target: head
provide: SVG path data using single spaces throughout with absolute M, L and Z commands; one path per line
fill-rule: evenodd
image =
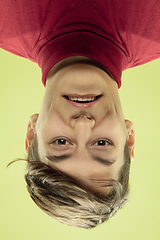
M 102 189 L 107 187 L 110 189 L 107 192 L 106 196 L 96 193 L 89 191 L 83 186 L 79 184 L 76 180 L 68 176 L 62 172 L 54 168 L 47 165 L 41 161 L 38 151 L 38 146 L 37 135 L 35 134 L 34 138 L 28 152 L 28 160 L 27 173 L 25 177 L 27 184 L 28 191 L 30 195 L 33 200 L 43 211 L 56 220 L 63 223 L 74 226 L 87 229 L 95 227 L 104 222 L 113 216 L 127 201 L 129 190 L 128 184 L 129 182 L 130 158 L 128 145 L 126 141 L 124 152 L 124 164 L 121 169 L 119 175 L 119 179 L 117 180 L 112 179 L 100 182 Z
M 54 210 L 61 213 L 58 220 L 64 222 L 63 218 L 67 219 L 65 211 L 71 212 L 71 206 L 75 216 L 75 210 L 82 214 L 81 219 L 88 215 L 85 211 L 97 213 L 102 222 L 110 217 L 124 204 L 128 190 L 129 162 L 133 158 L 134 138 L 134 133 L 133 124 L 129 121 L 125 121 L 123 114 L 119 97 L 117 84 L 107 72 L 91 61 L 86 63 L 84 59 L 80 62 L 70 60 L 55 67 L 49 72 L 46 84 L 46 91 L 39 115 L 33 115 L 30 119 L 27 132 L 26 149 L 29 155 L 29 173 L 26 178 L 29 186 L 31 186 L 32 180 L 37 183 L 41 192 L 43 184 L 44 191 L 48 191 L 51 193 L 46 193 L 48 200 L 44 200 L 45 204 L 48 201 L 50 207 L 40 206 L 43 201 L 40 197 L 34 199 L 38 205 L 50 215 L 54 215 L 53 212 L 55 199 L 61 198 L 59 208 L 64 211 Z M 32 198 L 32 187 L 29 187 Z M 93 214 L 89 217 L 94 219 Z M 48 183 L 45 179 L 50 179 Z M 52 208 L 51 212 L 48 208 Z M 97 210 L 94 209 L 97 205 Z M 30 151 L 33 153 L 31 156 Z

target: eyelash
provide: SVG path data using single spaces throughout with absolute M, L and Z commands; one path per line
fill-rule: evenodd
M 67 144 L 71 144 L 69 141 L 63 138 L 60 138 L 55 140 L 51 143 L 56 144 L 62 146 L 69 145 Z M 104 146 L 108 145 L 112 145 L 112 143 L 110 141 L 102 139 L 101 139 L 97 141 L 92 145 L 97 146 L 102 146 L 100 147 Z M 61 143 L 63 144 L 61 144 L 55 143 L 62 140 L 66 142 L 64 143 L 69 142 L 66 144 Z M 105 141 L 105 145 L 104 144 L 100 145 L 97 144 L 98 142 L 102 142 L 103 140 L 103 144 Z
M 60 138 L 55 140 L 52 142 L 58 145 L 65 145 L 67 144 L 61 144 L 55 143 L 58 141 L 65 140 L 63 141 L 68 142 L 67 146 L 68 144 L 72 144 L 70 142 L 63 138 Z
M 94 143 L 95 146 L 101 146 L 112 145 L 112 143 L 111 142 L 107 140 L 101 139 L 102 140 L 98 140 L 98 141 Z M 100 145 L 95 145 L 95 144 L 99 142 L 104 142 L 108 144 L 102 145 L 104 144 Z

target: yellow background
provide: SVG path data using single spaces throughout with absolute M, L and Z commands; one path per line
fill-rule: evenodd
M 24 158 L 24 141 L 28 120 L 31 114 L 39 112 L 44 92 L 44 88 L 41 82 L 41 72 L 38 66 L 30 61 L 13 55 L 0 49 L 0 240 L 40 240 L 44 239 L 49 240 L 70 240 L 74 239 L 79 240 L 105 240 L 109 239 L 114 240 L 160 240 L 160 137 L 160 59 L 139 67 L 128 70 L 123 74 L 122 81 L 123 83 L 120 92 L 125 118 L 133 121 L 135 126 L 136 136 L 135 160 L 132 164 L 130 178 L 130 196 L 128 204 L 122 209 L 116 213 L 116 215 L 107 222 L 91 230 L 80 229 L 56 222 L 39 209 L 30 198 L 26 188 L 24 177 L 26 162 L 15 163 L 7 169 L 5 168 L 8 163 L 16 158 Z

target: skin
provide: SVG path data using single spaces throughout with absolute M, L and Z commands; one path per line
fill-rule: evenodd
M 46 90 L 39 115 L 37 114 L 31 116 L 28 126 L 26 142 L 26 153 L 36 132 L 38 138 L 39 154 L 43 162 L 50 166 L 58 169 L 75 179 L 79 183 L 91 191 L 100 193 L 103 195 L 107 194 L 107 187 L 105 187 L 105 180 L 112 179 L 118 180 L 119 173 L 124 161 L 124 147 L 127 139 L 131 158 L 133 159 L 134 139 L 134 131 L 133 124 L 129 121 L 124 119 L 123 113 L 119 97 L 117 83 L 109 76 L 105 70 L 100 68 L 100 66 L 91 60 L 83 57 L 72 57 L 61 62 L 52 68 L 48 75 L 46 83 Z M 74 106 L 63 96 L 75 96 L 75 94 L 88 96 L 91 94 L 95 96 L 102 95 L 95 103 L 90 106 Z M 58 161 L 52 161 L 46 158 L 50 156 L 72 155 L 69 158 Z M 112 164 L 105 164 L 94 159 L 96 157 L 104 158 L 106 163 L 109 160 Z

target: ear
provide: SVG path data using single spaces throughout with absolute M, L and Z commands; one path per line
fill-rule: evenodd
M 32 141 L 34 137 L 35 132 L 35 128 L 38 117 L 38 114 L 35 114 L 31 116 L 29 120 L 29 122 L 27 128 L 27 133 L 25 141 L 25 153 L 28 154 L 28 151 Z
M 129 149 L 131 160 L 132 161 L 134 160 L 134 156 L 135 142 L 135 134 L 134 127 L 132 122 L 128 120 L 125 120 L 126 127 L 127 131 L 127 140 L 129 148 Z

